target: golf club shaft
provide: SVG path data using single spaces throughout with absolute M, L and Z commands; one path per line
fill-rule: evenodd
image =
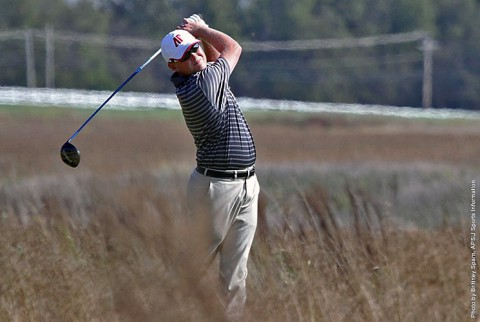
M 160 49 L 156 52 L 142 65 L 123 82 L 107 99 L 102 105 L 98 107 L 92 115 L 82 124 L 68 140 L 68 142 L 72 141 L 78 134 L 90 121 L 110 100 L 113 97 L 135 76 L 147 65 L 157 56 L 161 53 L 161 49 Z

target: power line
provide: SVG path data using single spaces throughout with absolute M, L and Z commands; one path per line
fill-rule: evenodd
M 308 39 L 304 40 L 272 41 L 241 42 L 244 52 L 302 51 L 328 49 L 353 48 L 364 48 L 409 43 L 422 42 L 419 48 L 423 53 L 423 79 L 422 94 L 424 107 L 430 107 L 432 94 L 432 54 L 435 49 L 435 44 L 425 31 L 416 30 L 411 32 L 391 34 L 386 34 L 355 38 Z M 36 29 L 0 31 L 0 41 L 21 40 L 25 41 L 25 48 L 27 76 L 27 83 L 29 87 L 36 87 L 35 60 L 33 45 L 35 39 L 43 40 L 45 44 L 45 75 L 47 87 L 55 87 L 54 61 L 55 43 L 74 43 L 130 49 L 157 50 L 160 45 L 160 40 L 145 39 L 130 37 L 117 36 L 58 31 L 48 27 L 44 30 Z
M 405 33 L 387 34 L 355 38 L 308 39 L 304 40 L 274 41 L 269 41 L 241 42 L 243 50 L 249 52 L 276 51 L 280 50 L 285 51 L 293 51 L 323 49 L 366 47 L 414 42 L 421 41 L 429 36 L 423 31 L 413 31 Z M 71 42 L 127 48 L 154 49 L 159 47 L 160 41 L 135 37 L 129 37 L 69 32 L 61 32 L 55 31 L 55 41 L 62 42 Z M 0 41 L 13 40 L 24 40 L 25 30 L 13 30 L 11 31 L 0 31 Z M 40 39 L 44 39 L 48 36 L 45 30 L 31 29 L 34 36 Z
M 300 40 L 282 41 L 245 42 L 242 43 L 242 46 L 245 51 L 251 51 L 255 52 L 264 51 L 279 51 L 277 50 L 290 51 L 308 50 L 323 49 L 350 48 L 361 47 L 369 47 L 414 42 L 422 40 L 429 36 L 423 31 L 414 31 L 412 32 L 392 34 L 387 34 L 372 36 L 357 38 L 343 38 L 321 39 Z

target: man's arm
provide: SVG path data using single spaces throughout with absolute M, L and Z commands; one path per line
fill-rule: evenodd
M 211 44 L 204 40 L 202 40 L 203 47 L 206 55 L 207 61 L 208 62 L 213 62 L 217 60 L 220 56 L 220 52 L 214 48 Z
M 242 50 L 241 46 L 233 38 L 222 32 L 209 27 L 205 23 L 184 19 L 183 24 L 178 27 L 188 31 L 195 37 L 202 40 L 205 45 L 206 43 L 205 50 L 208 61 L 213 61 L 221 57 L 225 58 L 230 66 L 230 70 L 233 71 L 240 57 Z

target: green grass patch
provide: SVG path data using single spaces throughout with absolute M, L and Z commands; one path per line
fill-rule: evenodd
M 16 106 L 6 105 L 0 105 L 0 116 L 19 117 L 39 117 L 52 118 L 69 116 L 67 117 L 84 117 L 86 118 L 92 114 L 95 110 L 94 108 L 79 108 L 50 106 L 36 106 L 20 105 Z M 96 115 L 100 117 L 118 118 L 137 119 L 152 119 L 179 120 L 184 119 L 180 110 L 162 109 L 150 109 L 126 110 L 110 109 L 106 106 Z
M 387 124 L 441 126 L 475 126 L 480 124 L 480 120 L 470 119 L 449 119 L 405 118 L 389 116 L 325 113 L 286 111 L 249 110 L 244 112 L 247 120 L 259 124 L 272 123 L 296 125 L 315 124 L 326 127 L 361 125 L 385 125 Z M 0 116 L 17 117 L 40 117 L 44 118 L 69 117 L 83 117 L 87 118 L 94 112 L 96 107 L 88 108 L 63 107 L 59 106 L 9 105 L 0 105 Z M 183 116 L 180 110 L 166 109 L 159 108 L 155 109 L 122 110 L 111 108 L 107 105 L 99 112 L 98 117 L 116 118 L 125 119 L 155 119 L 173 121 L 183 121 Z
M 316 123 L 328 127 L 332 127 L 338 125 L 342 126 L 361 125 L 384 125 L 389 124 L 412 125 L 439 126 L 478 126 L 480 123 L 480 119 L 469 119 L 455 118 L 451 119 L 431 118 L 422 117 L 416 118 L 408 118 L 396 116 L 380 115 L 367 115 L 340 113 L 309 112 L 291 111 L 277 111 L 255 110 L 250 110 L 244 113 L 248 119 L 258 123 L 296 124 L 301 125 Z

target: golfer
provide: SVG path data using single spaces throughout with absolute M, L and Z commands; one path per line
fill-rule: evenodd
M 242 314 L 246 299 L 247 262 L 257 223 L 258 196 L 260 188 L 255 173 L 256 152 L 252 135 L 242 112 L 229 86 L 229 78 L 239 59 L 242 49 L 236 41 L 224 33 L 209 27 L 199 15 L 193 15 L 184 19 L 182 24 L 163 38 L 161 46 L 162 54 L 170 69 L 174 72 L 171 77 L 187 126 L 193 137 L 196 148 L 196 167 L 189 180 L 188 196 L 193 216 L 200 218 L 208 227 L 208 240 L 206 257 L 209 264 L 219 254 L 219 273 L 222 299 L 228 320 L 237 320 Z M 206 207 L 207 217 L 201 217 Z

